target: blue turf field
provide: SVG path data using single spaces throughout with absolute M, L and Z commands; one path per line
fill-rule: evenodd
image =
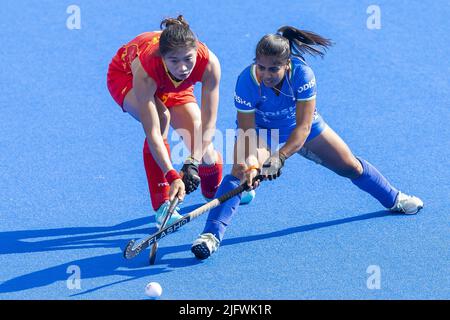
M 144 288 L 149 281 L 158 281 L 163 287 L 163 299 L 449 299 L 450 124 L 450 5 L 447 0 L 407 1 L 375 1 L 381 10 L 381 30 L 371 30 L 366 27 L 367 9 L 374 2 L 365 0 L 277 1 L 95 1 L 3 0 L 2 5 L 1 42 L 0 149 L 0 299 L 145 299 Z M 147 266 L 147 252 L 130 261 L 122 259 L 122 250 L 129 239 L 142 237 L 155 231 L 142 159 L 143 131 L 138 123 L 120 111 L 106 89 L 106 71 L 110 60 L 119 47 L 139 33 L 158 29 L 161 18 L 183 13 L 198 36 L 220 59 L 222 66 L 221 98 L 218 129 L 234 128 L 233 92 L 237 74 L 252 61 L 254 48 L 260 37 L 287 23 L 331 38 L 336 44 L 323 59 L 309 58 L 318 82 L 318 109 L 330 126 L 343 137 L 355 153 L 369 160 L 401 190 L 422 197 L 426 208 L 417 216 L 391 215 L 375 201 L 346 180 L 299 157 L 290 158 L 280 180 L 262 185 L 253 204 L 241 208 L 217 254 L 203 262 L 197 261 L 190 252 L 190 244 L 202 230 L 206 214 L 160 242 L 158 263 L 153 266 Z M 81 30 L 68 30 L 66 8 L 72 4 L 81 8 Z M 381 273 L 380 289 L 371 290 L 367 288 L 368 266 L 378 266 Z M 81 289 L 68 289 L 70 265 L 81 269 Z M 183 203 L 184 213 L 204 202 L 198 190 Z

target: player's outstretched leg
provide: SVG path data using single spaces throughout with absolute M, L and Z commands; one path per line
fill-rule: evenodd
M 367 161 L 361 158 L 355 157 L 344 141 L 328 126 L 321 134 L 311 140 L 306 142 L 304 146 L 299 152 L 304 157 L 328 168 L 341 176 L 349 178 L 357 187 L 373 196 L 386 208 L 392 211 L 408 214 L 414 214 L 420 211 L 424 205 L 422 201 L 416 197 L 407 195 L 401 192 L 391 185 L 387 179 L 371 164 Z
M 410 196 L 399 191 L 391 185 L 387 179 L 371 164 L 362 158 L 357 157 L 363 168 L 363 172 L 360 177 L 350 180 L 362 190 L 366 191 L 374 197 L 385 207 L 394 212 L 409 214 L 415 214 L 423 208 L 423 202 L 418 198 L 414 196 Z

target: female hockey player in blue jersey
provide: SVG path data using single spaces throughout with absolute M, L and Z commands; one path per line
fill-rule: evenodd
M 314 33 L 300 30 L 288 25 L 279 29 L 277 33 L 264 36 L 257 45 L 254 63 L 243 70 L 237 80 L 235 95 L 235 105 L 237 109 L 237 128 L 234 163 L 231 174 L 225 176 L 217 192 L 216 198 L 240 185 L 240 181 L 245 180 L 255 189 L 260 182 L 252 183 L 257 174 L 269 180 L 277 178 L 280 174 L 285 161 L 295 154 L 299 154 L 331 170 L 340 176 L 350 179 L 353 184 L 372 195 L 387 209 L 406 214 L 414 214 L 423 208 L 423 203 L 419 198 L 402 193 L 392 186 L 376 168 L 364 159 L 354 156 L 346 144 L 324 121 L 316 110 L 316 80 L 313 72 L 303 58 L 304 53 L 324 56 L 321 47 L 325 49 L 331 45 L 330 41 Z M 194 242 L 191 249 L 197 258 L 206 259 L 217 250 L 223 238 L 225 231 L 238 207 L 241 200 L 239 195 L 210 211 L 203 233 Z

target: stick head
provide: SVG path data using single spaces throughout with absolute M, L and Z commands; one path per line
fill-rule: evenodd
M 135 240 L 130 240 L 126 247 L 124 251 L 124 256 L 126 259 L 130 259 L 137 255 L 137 251 L 136 253 L 133 249 L 134 243 L 135 245 Z

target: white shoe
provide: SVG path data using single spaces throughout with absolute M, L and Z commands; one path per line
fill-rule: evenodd
M 415 214 L 419 212 L 423 207 L 424 205 L 421 199 L 418 198 L 414 196 L 410 196 L 401 192 L 399 192 L 396 198 L 396 200 L 394 206 L 389 210 L 396 212 L 398 212 L 406 214 Z
M 218 239 L 211 233 L 205 233 L 203 234 L 202 234 L 194 241 L 192 245 L 191 250 L 198 259 L 203 260 L 207 258 L 216 251 L 218 250 L 220 243 Z

